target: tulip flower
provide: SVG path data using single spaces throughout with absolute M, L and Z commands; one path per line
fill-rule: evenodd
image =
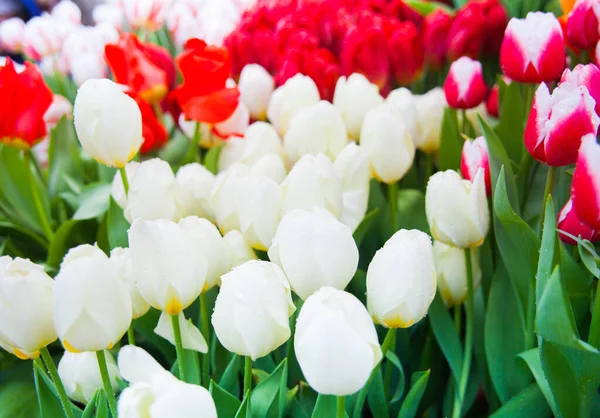
M 482 67 L 480 62 L 471 59 L 465 56 L 460 58 L 452 63 L 447 77 L 444 84 L 444 90 L 447 102 L 452 107 L 456 109 L 470 109 L 476 107 L 485 99 L 487 91 L 483 77 Z
M 25 31 L 25 24 L 21 18 L 17 17 L 12 17 L 0 22 L 0 46 L 7 51 L 14 53 L 19 53 L 22 49 Z
M 448 106 L 443 89 L 439 88 L 434 88 L 423 95 L 417 97 L 417 101 L 416 105 L 417 113 L 418 136 L 413 139 L 415 146 L 422 151 L 428 154 L 434 153 L 440 148 L 441 132 L 441 127 L 445 108 Z
M 12 60 L 7 59 L 5 64 L 0 67 L 0 141 L 4 144 L 27 150 L 43 139 L 47 132 L 44 116 L 51 104 L 53 99 L 52 93 L 44 81 L 43 77 L 34 65 L 26 63 L 24 69 L 19 72 Z
M 135 99 L 141 113 L 142 119 L 142 130 L 143 142 L 140 149 L 140 153 L 145 154 L 159 149 L 167 143 L 168 137 L 166 129 L 160 121 L 151 105 L 137 96 Z
M 102 379 L 98 365 L 96 354 L 93 352 L 74 353 L 66 351 L 63 355 L 58 365 L 58 374 L 65 387 L 68 396 L 73 400 L 80 403 L 87 404 L 92 398 L 97 390 L 101 390 L 103 387 Z M 108 372 L 113 392 L 119 391 L 119 386 L 117 379 L 119 372 L 116 362 L 109 351 L 105 351 Z
M 484 172 L 481 168 L 476 174 L 472 182 L 460 178 L 459 174 L 452 170 L 438 172 L 431 176 L 427 185 L 425 201 L 427 219 L 434 239 L 459 248 L 470 248 L 482 245 L 489 228 L 490 218 L 485 189 Z
M 394 20 L 389 20 L 387 31 L 387 43 L 388 47 L 391 72 L 397 85 L 407 85 L 421 77 L 424 65 L 424 44 L 421 32 L 413 22 L 407 21 L 402 22 Z
M 66 25 L 58 19 L 48 14 L 33 17 L 26 23 L 22 46 L 23 44 L 23 53 L 28 57 L 34 60 L 41 60 L 42 58 L 51 56 L 60 53 L 69 30 L 70 25 Z
M 573 8 L 568 15 L 567 20 L 567 26 L 566 35 L 569 43 L 577 48 L 584 49 L 588 49 L 594 47 L 600 38 L 598 27 L 599 23 L 598 15 L 600 15 L 600 9 L 597 2 L 593 0 L 577 0 Z
M 285 215 L 279 225 L 268 252 L 270 259 L 282 268 L 294 292 L 304 300 L 318 289 L 324 286 L 330 286 L 343 290 L 348 284 L 354 275 L 358 264 L 358 250 L 350 228 L 338 220 L 330 212 L 315 206 L 311 211 L 303 210 L 294 210 Z
M 536 91 L 533 104 L 525 130 L 524 136 L 525 146 L 529 153 L 537 160 L 552 166 L 562 166 L 575 163 L 582 137 L 587 134 L 597 135 L 600 118 L 595 112 L 595 103 L 585 86 L 578 86 L 564 81 L 550 94 L 547 84 L 541 84 Z
M 36 358 L 40 355 L 39 351 L 58 338 L 52 322 L 51 312 L 53 289 L 55 282 L 44 272 L 43 268 L 27 259 L 17 258 L 13 259 L 8 256 L 2 256 L 0 260 L 0 292 L 3 296 L 0 300 L 0 341 L 5 349 L 21 359 Z
M 464 179 L 471 181 L 473 181 L 479 169 L 483 169 L 486 190 L 486 194 L 490 197 L 492 190 L 490 172 L 488 147 L 484 137 L 479 137 L 472 141 L 468 140 L 464 141 L 461 157 L 461 173 Z
M 310 296 L 304 303 L 298 316 L 294 341 L 295 354 L 304 376 L 311 387 L 319 393 L 341 396 L 353 394 L 365 385 L 372 371 L 382 358 L 382 352 L 378 342 L 376 330 L 367 310 L 354 295 L 331 287 L 325 286 Z
M 81 24 L 81 9 L 73 1 L 67 0 L 62 0 L 53 7 L 51 13 L 52 16 L 65 23 L 73 25 L 77 25 Z
M 237 106 L 233 113 L 224 121 L 212 125 L 211 132 L 213 134 L 218 138 L 225 140 L 231 137 L 243 137 L 250 123 L 250 114 L 248 108 L 244 102 L 239 101 Z M 204 145 L 201 139 L 200 145 L 204 146 Z
M 94 53 L 84 53 L 74 57 L 69 60 L 69 66 L 64 70 L 60 70 L 59 73 L 65 75 L 70 72 L 74 82 L 78 86 L 82 86 L 87 80 L 94 79 L 105 78 L 107 74 L 106 64 L 102 55 Z M 39 66 L 43 69 L 46 61 L 42 61 Z M 55 70 L 50 72 L 42 70 L 47 74 L 52 74 Z M 51 68 L 55 68 L 55 64 L 50 62 Z
M 255 164 L 251 166 L 250 173 L 256 175 L 267 177 L 279 184 L 283 182 L 287 175 L 287 173 L 283 159 L 280 155 L 271 153 L 260 158 Z
M 563 35 L 559 22 L 552 13 L 530 12 L 525 19 L 512 18 L 508 23 L 500 52 L 500 63 L 503 73 L 511 79 L 519 82 L 530 83 L 551 82 L 559 78 L 565 66 L 566 59 Z
M 370 313 L 376 322 L 390 328 L 407 328 L 419 321 L 426 315 L 429 307 L 434 298 L 436 290 L 436 272 L 434 265 L 431 238 L 426 234 L 417 230 L 399 230 L 389 239 L 381 249 L 377 251 L 370 264 L 367 271 L 367 305 Z
M 108 350 L 120 340 L 130 326 L 132 319 L 132 302 L 126 285 L 120 278 L 115 266 L 99 248 L 86 244 L 71 249 L 64 258 L 55 281 L 52 303 L 53 322 L 58 336 L 66 349 L 72 352 Z
M 258 120 L 264 120 L 266 117 L 268 105 L 272 94 L 275 89 L 275 84 L 272 76 L 262 67 L 258 64 L 248 64 L 241 71 L 238 88 L 239 86 L 241 100 L 245 103 L 248 108 L 253 119 Z
M 92 19 L 96 25 L 101 24 L 106 24 L 111 26 L 118 30 L 123 30 L 123 24 L 125 19 L 123 10 L 116 4 L 110 3 L 102 3 L 95 6 L 92 11 Z
M 573 198 L 571 197 L 559 213 L 557 219 L 557 226 L 559 238 L 568 245 L 577 245 L 577 241 L 570 236 L 573 236 L 593 242 L 600 240 L 600 229 L 594 229 L 582 222 L 578 217 L 573 204 Z
M 277 88 L 272 95 L 267 110 L 267 116 L 269 120 L 274 126 L 279 134 L 282 136 L 286 133 L 294 116 L 303 108 L 310 106 L 319 102 L 319 93 L 316 85 L 312 79 L 301 74 L 297 74 L 285 82 L 285 84 Z
M 447 12 L 440 8 L 429 14 L 425 18 L 424 23 L 423 44 L 425 51 L 425 59 L 428 65 L 435 70 L 441 70 L 446 59 L 448 48 L 448 44 L 449 34 L 453 19 Z
M 244 135 L 242 148 L 239 157 L 239 162 L 251 166 L 255 165 L 262 157 L 272 154 L 281 155 L 283 151 L 281 141 L 273 125 L 265 122 L 256 122 L 249 126 Z M 224 149 L 227 148 L 228 142 L 224 144 Z
M 204 166 L 198 163 L 192 163 L 180 167 L 175 177 L 178 189 L 177 200 L 180 207 L 180 213 L 182 217 L 191 216 L 197 216 L 210 220 L 214 220 L 214 212 L 209 201 L 210 194 L 215 182 L 215 176 Z
M 341 112 L 343 118 L 350 138 L 354 140 L 358 140 L 365 115 L 371 109 L 378 106 L 383 103 L 383 99 L 379 92 L 377 85 L 371 83 L 364 75 L 358 73 L 354 73 L 347 77 L 340 77 L 336 85 L 333 103 Z
M 415 148 L 407 124 L 399 118 L 386 106 L 382 105 L 369 111 L 366 116 L 361 129 L 360 142 L 369 159 L 373 176 L 378 180 L 390 184 L 394 183 L 401 179 L 411 167 L 415 153 Z
M 148 32 L 160 29 L 163 25 L 166 19 L 168 11 L 174 2 L 170 0 L 120 0 L 118 3 L 128 23 L 134 30 L 141 29 L 148 31 Z
M 323 154 L 332 159 L 341 151 L 348 142 L 348 138 L 343 118 L 338 108 L 326 101 L 322 101 L 298 111 L 291 121 L 283 139 L 284 152 L 291 165 L 307 154 L 314 155 Z
M 359 24 L 351 26 L 346 33 L 342 44 L 340 60 L 343 73 L 347 75 L 354 73 L 359 73 L 363 74 L 372 82 L 382 89 L 389 81 L 390 63 L 386 34 L 381 24 L 376 22 L 377 16 L 366 13 L 361 16 Z
M 290 336 L 289 318 L 295 310 L 292 300 L 289 285 L 285 276 L 279 267 L 272 263 L 263 261 L 254 260 L 244 263 L 222 277 L 222 283 L 215 304 L 212 321 L 217 337 L 223 346 L 228 350 L 242 356 L 247 356 L 254 360 L 268 354 L 286 342 Z
M 448 58 L 453 61 L 463 56 L 466 56 L 475 59 L 481 54 L 485 42 L 486 24 L 485 16 L 483 8 L 476 2 L 468 2 L 465 6 L 459 9 L 453 20 L 447 35 L 448 49 Z
M 438 241 L 433 242 L 433 254 L 439 292 L 446 306 L 461 305 L 467 298 L 467 279 L 466 262 L 464 254 L 464 250 L 448 245 Z M 472 263 L 471 267 L 473 284 L 473 289 L 477 290 L 481 283 L 482 273 L 477 249 L 470 249 Z
M 588 134 L 582 138 L 582 142 L 577 159 L 572 185 L 572 195 L 573 203 L 577 216 L 583 223 L 596 230 L 600 229 L 600 146 L 596 141 L 595 135 Z
M 342 212 L 339 219 L 353 231 L 357 228 L 364 217 L 368 207 L 370 180 L 371 176 L 370 169 L 370 164 L 366 153 L 362 147 L 351 141 L 338 155 L 334 161 L 334 165 L 342 181 Z
M 191 319 L 186 319 L 182 311 L 178 315 L 179 319 L 180 329 L 183 349 L 192 350 L 202 353 L 208 353 L 208 346 L 200 330 L 192 323 Z M 154 332 L 161 337 L 165 339 L 175 346 L 176 342 L 172 320 L 169 315 L 163 312 L 160 317 Z
M 224 235 L 223 239 L 229 250 L 231 264 L 231 268 L 234 268 L 251 260 L 257 259 L 257 257 L 250 245 L 246 241 L 242 234 L 237 230 L 233 230 Z
M 486 110 L 488 114 L 496 118 L 500 117 L 499 116 L 499 88 L 496 83 L 488 95 L 487 100 L 486 98 L 485 104 Z
M 240 229 L 237 208 L 240 197 L 240 192 L 243 179 L 249 174 L 249 168 L 245 165 L 238 163 L 231 165 L 227 170 L 220 172 L 217 176 L 213 187 L 210 194 L 209 201 L 214 211 L 218 227 L 223 234 L 235 229 Z
M 131 300 L 132 308 L 132 319 L 136 319 L 146 314 L 150 308 L 150 306 L 141 296 L 135 282 L 132 269 L 131 256 L 131 252 L 129 248 L 124 248 L 116 247 L 111 251 L 110 260 L 116 268 L 118 276 L 126 285 Z
M 566 68 L 561 78 L 561 83 L 570 83 L 579 86 L 585 86 L 587 89 L 590 95 L 595 101 L 595 108 L 596 114 L 600 115 L 600 70 L 596 65 L 592 64 L 585 65 L 579 64 L 572 70 Z
M 417 116 L 417 97 L 413 95 L 409 89 L 405 88 L 397 88 L 399 89 L 392 90 L 385 100 L 385 104 L 390 111 L 397 117 L 403 121 L 407 127 L 409 131 L 414 144 L 416 144 L 420 141 L 419 137 L 419 132 Z

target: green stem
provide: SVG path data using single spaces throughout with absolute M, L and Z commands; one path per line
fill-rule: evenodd
M 382 348 L 382 358 L 389 349 L 394 352 L 396 347 L 397 333 L 398 333 L 396 328 L 389 328 L 383 343 Z M 392 375 L 393 365 L 392 363 L 388 361 L 385 366 L 384 375 L 384 389 L 387 393 L 390 387 Z
M 526 349 L 534 348 L 535 344 L 535 306 L 536 308 L 535 299 L 536 286 L 535 283 L 535 278 L 530 279 L 528 294 L 527 307 L 527 314 L 526 323 L 527 327 L 525 337 L 525 345 Z
M 125 167 L 120 167 L 119 170 L 121 177 L 125 193 L 126 197 L 128 195 L 129 189 L 129 183 L 128 178 Z
M 62 382 L 59 376 L 54 362 L 47 348 L 48 347 L 43 347 L 40 351 L 41 356 L 57 389 L 58 394 L 64 413 L 67 418 L 73 418 L 72 405 L 67 395 L 66 391 Z
M 133 326 L 130 326 L 127 331 L 128 344 L 131 345 L 135 345 L 135 336 L 133 328 Z
M 429 179 L 433 174 L 434 169 L 433 158 L 433 154 L 427 153 L 425 155 L 425 187 Z
M 467 276 L 467 287 L 466 314 L 466 331 L 464 352 L 463 363 L 460 378 L 458 384 L 458 390 L 453 409 L 453 418 L 459 418 L 462 412 L 468 380 L 470 372 L 473 343 L 474 313 L 474 305 L 472 267 L 471 252 L 469 248 L 464 250 Z
M 525 100 L 525 118 L 524 122 L 526 125 L 533 102 L 534 96 L 535 96 L 535 92 L 537 88 L 537 84 L 525 84 L 523 85 Z
M 179 371 L 179 377 L 181 381 L 187 382 L 184 365 L 184 353 L 180 326 L 179 315 L 174 313 L 171 317 L 175 341 L 177 360 Z
M 390 207 L 390 212 L 392 231 L 392 235 L 398 230 L 397 207 L 397 183 L 392 183 L 388 185 L 388 195 Z
M 338 396 L 337 399 L 337 407 L 336 418 L 344 418 L 345 414 L 345 397 L 343 396 Z
M 31 171 L 31 151 L 24 151 L 24 157 L 25 169 L 28 182 L 31 188 L 33 198 L 35 207 L 41 222 L 41 224 L 44 234 L 49 242 L 52 242 L 53 233 L 47 214 L 44 210 L 39 194 L 37 185 Z
M 112 416 L 117 418 L 117 407 L 115 395 L 113 391 L 107 367 L 106 359 L 104 350 L 98 350 L 96 354 L 101 376 L 103 384 L 104 391 L 108 401 Z
M 247 408 L 247 412 L 251 415 L 251 406 L 250 402 L 251 398 L 252 382 L 252 361 L 251 357 L 247 356 L 245 358 L 244 372 L 243 387 L 244 393 L 248 398 Z
M 457 331 L 459 336 L 460 336 L 461 332 L 461 305 L 458 304 L 454 306 L 454 319 L 455 327 Z
M 554 186 L 556 175 L 556 167 L 552 166 L 549 166 L 547 175 L 543 198 L 541 211 L 540 213 L 544 214 L 544 209 L 548 196 L 552 193 Z
M 598 349 L 600 349 L 600 294 L 598 286 L 596 292 L 590 328 L 588 339 L 588 343 Z
M 200 301 L 201 323 L 202 333 L 207 343 L 210 341 L 210 329 L 209 324 L 208 309 L 205 292 L 200 294 Z M 210 383 L 210 351 L 204 354 L 203 353 L 202 364 L 202 381 L 207 388 Z
M 461 111 L 462 119 L 461 133 L 465 135 L 467 135 L 466 129 L 467 127 L 467 118 L 466 109 L 462 109 Z

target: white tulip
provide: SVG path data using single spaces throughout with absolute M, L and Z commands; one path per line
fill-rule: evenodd
M 447 106 L 445 95 L 442 88 L 437 87 L 422 95 L 417 97 L 416 110 L 417 108 L 417 120 L 419 135 L 413 139 L 416 147 L 422 151 L 429 154 L 434 153 L 439 149 L 441 137 L 441 127 L 443 119 L 444 111 Z
M 367 306 L 374 320 L 388 328 L 406 328 L 421 320 L 427 313 L 429 307 L 434 298 L 436 290 L 436 272 L 434 266 L 431 238 L 426 234 L 417 230 L 401 230 L 396 232 L 374 256 L 367 270 Z
M 86 244 L 71 249 L 64 258 L 55 281 L 52 303 L 54 327 L 66 350 L 73 352 L 86 351 L 96 351 L 110 348 L 121 339 L 131 324 L 132 318 L 132 303 L 125 283 L 120 279 L 116 267 L 99 248 Z
M 333 160 L 348 142 L 344 121 L 339 110 L 328 101 L 321 101 L 316 104 L 301 109 L 292 119 L 283 139 L 284 152 L 291 166 L 303 156 L 309 154 L 313 155 L 324 154 Z
M 72 353 L 67 351 L 63 355 L 58 365 L 58 373 L 60 378 L 63 383 L 68 396 L 75 401 L 86 404 L 90 401 L 96 391 L 103 389 L 103 383 L 98 364 L 97 356 L 95 352 Z M 105 354 L 108 373 L 113 392 L 119 391 L 119 385 L 116 378 L 119 376 L 119 371 L 115 361 L 110 352 L 105 350 Z
M 221 172 L 226 170 L 230 167 L 236 163 L 241 163 L 244 149 L 245 145 L 245 139 L 236 137 L 232 137 L 225 141 L 224 141 L 219 154 L 218 167 L 218 171 Z
M 248 175 L 249 169 L 246 165 L 236 163 L 226 170 L 219 173 L 216 177 L 215 183 L 211 191 L 209 200 L 215 214 L 217 224 L 222 233 L 228 232 L 234 229 L 239 229 L 239 223 L 237 209 L 239 201 L 243 180 Z
M 226 139 L 232 136 L 243 136 L 249 125 L 250 119 L 249 111 L 246 105 L 241 100 L 232 115 L 224 121 L 218 123 L 213 126 L 213 132 L 218 136 L 224 139 Z
M 21 51 L 25 33 L 25 23 L 20 17 L 12 17 L 0 22 L 0 46 L 6 50 L 13 53 L 17 53 Z
M 73 1 L 67 0 L 62 0 L 56 4 L 51 11 L 51 15 L 64 23 L 73 25 L 77 25 L 81 24 L 81 17 L 82 15 L 81 10 Z
M 129 192 L 127 196 L 127 203 L 124 210 L 124 216 L 130 223 L 139 218 L 147 220 L 167 219 L 172 220 L 176 220 L 180 217 L 181 211 L 178 201 L 178 189 L 176 179 L 170 166 L 166 161 L 156 158 L 144 161 L 135 170 L 135 175 L 129 180 Z
M 243 141 L 243 148 L 239 162 L 252 166 L 258 162 L 263 157 L 267 155 L 274 154 L 280 155 L 282 152 L 282 146 L 281 141 L 273 125 L 266 122 L 254 122 L 246 131 Z
M 118 85 L 107 79 L 89 79 L 78 89 L 74 107 L 74 122 L 79 140 L 85 151 L 98 161 L 109 166 L 124 167 L 134 156 L 139 150 L 143 140 L 141 112 L 135 100 L 125 94 Z
M 340 77 L 337 82 L 333 100 L 333 104 L 340 110 L 350 137 L 355 140 L 359 139 L 364 117 L 369 110 L 378 106 L 383 103 L 383 99 L 379 92 L 378 86 L 372 83 L 363 75 L 358 73 L 354 73 L 348 77 Z
M 117 171 L 114 176 L 111 187 L 111 195 L 117 204 L 123 209 L 125 209 L 127 202 L 127 196 L 124 189 L 121 173 Z M 128 183 L 131 183 L 141 163 L 134 161 L 130 161 L 125 167 Z
M 150 308 L 150 306 L 141 296 L 134 280 L 131 261 L 131 252 L 129 248 L 122 248 L 118 247 L 111 250 L 110 260 L 116 268 L 119 277 L 126 285 L 132 304 L 132 318 L 135 319 L 140 317 L 146 314 Z
M 122 29 L 124 21 L 124 17 L 123 12 L 120 7 L 116 4 L 104 3 L 106 4 L 99 4 L 95 6 L 92 12 L 92 16 L 93 20 L 96 24 L 108 24 L 117 29 L 120 30 Z
M 250 174 L 262 176 L 270 178 L 278 184 L 281 184 L 287 175 L 284 162 L 281 156 L 277 154 L 269 154 L 260 158 L 250 169 Z
M 1 256 L 0 261 L 0 339 L 4 348 L 21 359 L 38 358 L 39 350 L 57 339 L 57 335 L 52 322 L 52 298 L 54 282 L 44 271 L 42 267 L 26 259 L 18 258 L 12 259 L 8 256 Z
M 365 117 L 362 127 L 360 138 L 361 145 L 367 154 L 371 164 L 371 169 L 374 177 L 380 181 L 390 184 L 397 182 L 407 173 L 411 166 L 415 155 L 415 148 L 407 125 L 384 105 L 382 105 L 369 111 Z
M 252 260 L 237 267 L 222 277 L 222 284 L 216 300 L 212 320 L 217 338 L 226 349 L 242 356 L 250 356 L 253 360 L 266 355 L 286 342 L 290 336 L 289 317 L 295 311 L 288 282 L 280 268 L 274 264 L 264 261 Z
M 183 217 L 188 216 L 196 216 L 205 218 L 210 220 L 214 220 L 214 213 L 209 201 L 210 193 L 215 182 L 215 175 L 199 163 L 192 163 L 180 167 L 176 175 L 176 180 L 178 187 L 178 199 L 181 211 L 180 215 Z
M 182 226 L 171 221 L 162 219 L 154 221 L 149 221 L 138 219 L 132 225 L 129 231 L 129 242 L 133 275 L 139 291 L 143 298 L 152 306 L 171 315 L 179 313 L 188 306 L 198 297 L 205 285 L 207 272 L 207 264 L 204 257 L 197 249 Z
M 340 396 L 349 395 L 358 391 L 365 385 L 372 371 L 382 358 L 382 354 L 374 325 L 366 309 L 354 295 L 331 287 L 323 287 L 312 295 L 304 303 L 297 318 L 294 346 L 296 357 L 304 375 L 310 386 L 319 393 Z
M 291 121 L 296 114 L 303 108 L 310 106 L 319 102 L 320 98 L 318 89 L 314 81 L 309 77 L 299 73 L 289 79 L 281 86 L 274 91 L 271 97 L 267 110 L 267 115 L 269 120 L 275 127 L 282 137 L 288 129 Z
M 202 353 L 208 353 L 208 346 L 200 330 L 192 323 L 191 319 L 186 319 L 182 311 L 179 315 L 178 313 L 182 343 L 183 348 L 196 351 Z M 171 316 L 163 312 L 160 317 L 157 325 L 154 330 L 155 333 L 168 341 L 175 346 L 175 339 L 173 326 Z
M 451 170 L 435 173 L 428 181 L 426 192 L 426 213 L 431 232 L 434 239 L 459 248 L 466 248 L 477 247 L 483 243 L 489 228 L 490 218 L 486 195 L 483 170 L 479 168 L 472 182 L 462 179 L 457 172 Z
M 295 210 L 284 216 L 280 223 L 268 253 L 271 260 L 282 268 L 294 292 L 304 300 L 321 287 L 330 286 L 343 290 L 351 280 L 355 273 L 358 263 L 359 253 L 350 228 L 335 218 L 330 212 L 315 206 L 311 211 L 301 210 Z
M 443 300 L 447 306 L 459 305 L 465 301 L 467 297 L 467 287 L 466 266 L 464 250 L 451 246 L 445 244 L 439 241 L 434 241 L 433 248 L 433 252 L 438 281 L 438 285 L 439 291 Z M 476 290 L 481 283 L 482 273 L 480 266 L 479 255 L 477 249 L 473 248 L 467 251 L 471 251 L 473 289 Z
M 399 88 L 390 92 L 385 101 L 385 105 L 392 111 L 396 117 L 402 119 L 410 133 L 412 139 L 415 144 L 419 143 L 419 129 L 417 121 L 417 99 L 408 88 Z
M 333 164 L 328 158 L 321 154 L 317 156 L 307 155 L 303 157 L 297 162 L 281 185 L 283 199 L 282 204 L 282 213 L 284 214 L 295 209 L 305 209 L 309 210 L 314 206 L 319 206 L 328 210 L 337 217 L 342 213 L 342 188 L 341 179 Z
M 334 165 L 342 180 L 342 187 L 343 191 L 342 212 L 340 216 L 340 220 L 354 231 L 363 219 L 368 207 L 370 176 L 370 166 L 369 161 L 362 147 L 353 142 L 351 142 L 339 153 L 335 160 Z
M 248 108 L 253 119 L 258 120 L 264 120 L 266 116 L 268 104 L 275 87 L 275 83 L 272 76 L 261 66 L 257 64 L 248 64 L 242 69 L 239 80 L 239 86 L 241 100 L 245 103 Z
M 250 245 L 246 241 L 242 234 L 236 230 L 232 230 L 226 234 L 223 238 L 224 241 L 228 247 L 230 252 L 231 268 L 234 268 L 246 262 L 257 258 L 257 257 Z

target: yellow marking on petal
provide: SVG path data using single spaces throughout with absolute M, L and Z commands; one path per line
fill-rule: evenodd
M 398 316 L 388 319 L 382 319 L 383 325 L 384 325 L 389 328 L 407 328 L 414 324 L 414 318 L 412 318 L 407 322 Z
M 166 85 L 157 85 L 150 88 L 140 92 L 140 96 L 142 99 L 150 104 L 159 103 L 166 95 L 168 91 Z
M 63 340 L 62 342 L 65 349 L 70 352 L 73 353 L 81 353 L 81 351 L 73 347 L 67 340 Z
M 165 309 L 168 314 L 172 315 L 179 314 L 183 309 L 182 303 L 177 297 L 173 296 L 172 296 L 171 300 L 167 303 Z
M 13 347 L 13 351 L 16 357 L 22 360 L 28 360 L 31 358 L 37 358 L 39 355 L 39 351 L 33 352 L 31 357 L 22 351 L 15 347 Z
M 113 342 L 110 342 L 107 347 L 107 350 L 111 350 L 109 349 L 113 348 L 114 344 Z
M 28 150 L 30 149 L 32 145 L 28 143 L 24 140 L 18 137 L 2 137 L 1 136 L 0 141 L 6 145 L 17 148 L 23 150 Z M 42 138 L 38 139 L 40 140 L 35 141 L 35 143 L 39 142 Z
M 474 248 L 479 246 L 483 244 L 485 239 L 484 237 L 481 238 L 475 243 L 468 248 Z

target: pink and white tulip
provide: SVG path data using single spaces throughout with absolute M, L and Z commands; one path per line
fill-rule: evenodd
M 0 24 L 0 46 L 6 50 L 13 53 L 17 53 L 21 51 L 25 32 L 25 24 L 23 20 L 17 17 L 13 17 L 3 21 Z
M 571 197 L 569 200 L 561 210 L 558 215 L 557 224 L 558 234 L 560 239 L 567 244 L 574 245 L 578 245 L 575 240 L 565 233 L 588 240 L 592 242 L 597 242 L 600 238 L 600 229 L 595 229 L 591 228 L 580 220 L 577 215 L 573 205 L 573 200 Z
M 573 204 L 578 218 L 587 225 L 596 230 L 600 229 L 600 144 L 597 143 L 595 135 L 590 135 L 585 136 L 582 140 L 582 144 L 579 150 L 576 166 L 573 178 L 572 187 Z
M 444 92 L 449 106 L 456 109 L 471 109 L 482 103 L 485 98 L 487 89 L 484 81 L 481 63 L 465 56 L 452 63 L 448 75 L 444 84 Z
M 156 30 L 163 26 L 167 18 L 167 14 L 173 3 L 173 0 L 120 0 L 118 3 L 123 11 L 126 19 L 133 29 Z
M 600 115 L 600 70 L 595 64 L 582 65 L 584 64 L 579 64 L 572 70 L 567 68 L 564 72 L 561 78 L 561 82 L 568 82 L 580 86 L 585 86 L 593 99 L 596 101 L 595 109 L 597 114 Z
M 570 44 L 581 49 L 587 49 L 595 46 L 600 38 L 599 28 L 600 4 L 597 0 L 577 0 L 567 18 L 566 36 Z
M 472 141 L 468 140 L 464 141 L 461 157 L 461 173 L 464 179 L 471 181 L 473 181 L 477 172 L 481 168 L 484 172 L 484 178 L 486 190 L 486 194 L 490 196 L 492 191 L 491 182 L 489 160 L 489 154 L 486 141 L 485 141 L 484 137 L 479 137 Z
M 23 42 L 23 51 L 26 56 L 35 60 L 40 60 L 45 57 L 60 53 L 70 28 L 58 19 L 48 14 L 35 17 L 28 21 L 25 27 Z
M 500 66 L 505 75 L 515 81 L 530 83 L 550 82 L 558 79 L 565 67 L 566 58 L 563 34 L 559 21 L 552 13 L 530 12 L 525 19 L 511 18 L 506 29 L 500 53 Z
M 124 14 L 121 8 L 115 4 L 108 3 L 104 4 L 99 4 L 93 9 L 92 16 L 93 19 L 96 24 L 108 24 L 115 28 L 115 29 L 120 30 L 123 28 L 123 24 L 125 20 Z
M 81 17 L 82 15 L 81 10 L 73 1 L 67 0 L 62 0 L 56 4 L 51 13 L 53 17 L 54 17 L 65 23 L 76 25 L 81 24 Z
M 586 134 L 596 135 L 600 123 L 600 119 L 595 111 L 595 102 L 585 86 L 577 86 L 571 83 L 566 82 L 559 85 L 551 94 L 546 84 L 541 84 L 537 89 L 524 134 L 525 147 L 536 160 L 552 166 L 563 166 L 575 163 L 582 138 Z

